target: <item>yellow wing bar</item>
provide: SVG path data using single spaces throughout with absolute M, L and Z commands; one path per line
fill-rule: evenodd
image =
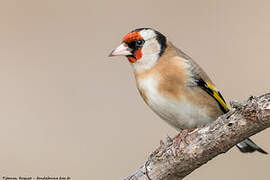
M 229 111 L 229 109 L 225 101 L 220 92 L 216 90 L 216 89 L 213 85 L 209 83 L 204 81 L 203 79 L 199 77 L 197 80 L 197 85 L 200 87 L 216 100 L 220 107 L 223 112 L 225 113 Z
M 215 99 L 219 104 L 221 106 L 224 108 L 225 112 L 228 112 L 229 110 L 229 109 L 224 99 L 219 91 L 217 91 L 215 87 L 211 84 L 207 82 L 206 81 L 206 86 L 210 89 L 211 89 L 212 94 L 211 96 L 215 98 Z

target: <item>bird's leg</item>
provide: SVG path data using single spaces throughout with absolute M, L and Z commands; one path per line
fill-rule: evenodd
M 178 135 L 174 137 L 176 147 L 177 146 L 181 145 L 180 144 L 180 142 L 182 142 L 186 145 L 187 144 L 186 139 L 187 135 L 191 132 L 192 132 L 197 128 L 193 128 L 189 129 L 185 129 L 180 131 Z
M 158 158 L 162 156 L 168 149 L 170 147 L 172 147 L 173 154 L 176 155 L 178 150 L 179 150 L 180 145 L 181 141 L 184 145 L 187 145 L 186 138 L 189 133 L 194 131 L 197 128 L 193 128 L 189 129 L 186 129 L 182 130 L 172 139 L 171 137 L 167 136 L 165 143 L 161 140 L 160 142 L 160 146 L 153 152 L 149 155 L 147 162 L 145 164 L 146 169 L 147 167 L 151 161 L 153 157 Z

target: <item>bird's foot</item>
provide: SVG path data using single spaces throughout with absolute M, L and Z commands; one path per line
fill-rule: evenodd
M 189 129 L 185 129 L 180 131 L 178 135 L 174 137 L 175 143 L 174 143 L 176 147 L 180 147 L 180 144 L 182 141 L 183 145 L 187 145 L 188 144 L 186 140 L 187 135 L 191 132 L 192 132 L 197 128 L 193 128 Z

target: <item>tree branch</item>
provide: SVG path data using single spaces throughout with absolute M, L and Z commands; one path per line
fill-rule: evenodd
M 218 155 L 226 152 L 235 145 L 248 137 L 253 135 L 269 127 L 270 125 L 270 93 L 257 97 L 250 97 L 246 102 L 232 102 L 233 109 L 226 114 L 220 117 L 212 123 L 204 127 L 198 128 L 189 133 L 190 130 L 185 130 L 181 132 L 175 137 L 172 139 L 168 136 L 165 145 L 161 140 L 160 147 L 151 154 L 147 162 L 132 175 L 123 179 L 124 180 L 177 180 L 181 180 L 182 179 L 196 169 Z

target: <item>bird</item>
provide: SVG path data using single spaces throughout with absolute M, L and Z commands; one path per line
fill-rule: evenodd
M 137 89 L 145 102 L 157 115 L 179 131 L 195 128 L 206 125 L 214 121 L 220 116 L 228 112 L 229 108 L 221 94 L 213 82 L 198 64 L 189 56 L 180 49 L 179 49 L 164 35 L 152 28 L 138 28 L 126 34 L 123 38 L 120 45 L 111 52 L 109 57 L 116 56 L 126 56 L 131 65 L 135 76 Z M 266 154 L 268 153 L 254 143 L 249 137 L 236 145 L 241 152 L 245 153 L 257 151 Z

